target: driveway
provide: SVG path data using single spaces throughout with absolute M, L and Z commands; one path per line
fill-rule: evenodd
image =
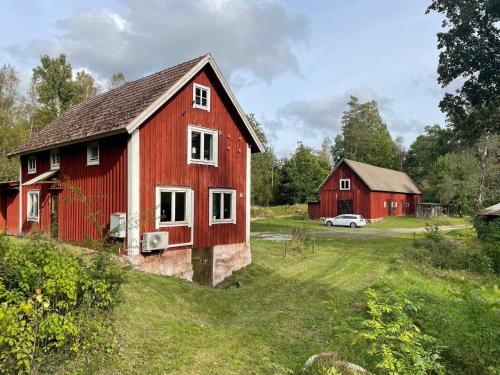
M 324 229 L 313 230 L 310 232 L 316 239 L 332 237 L 359 237 L 363 238 L 370 237 L 394 237 L 402 234 L 425 233 L 425 227 L 409 228 L 371 228 L 368 226 L 361 228 L 337 227 L 324 227 Z M 260 239 L 275 241 L 291 241 L 291 235 L 287 232 L 252 232 L 252 237 Z M 462 224 L 460 225 L 453 225 L 439 226 L 440 231 L 448 231 L 473 227 L 468 224 Z

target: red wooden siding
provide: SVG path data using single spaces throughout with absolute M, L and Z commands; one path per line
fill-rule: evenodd
M 143 222 L 141 226 L 141 233 L 155 231 L 154 215 L 155 205 L 155 186 L 171 186 L 190 187 L 194 194 L 194 247 L 201 247 L 245 242 L 246 214 L 246 169 L 247 143 L 244 136 L 243 123 L 231 106 L 211 69 L 205 68 L 175 96 L 146 121 L 140 128 L 141 212 L 150 212 L 151 220 Z M 187 164 L 187 138 L 189 124 L 219 131 L 218 142 L 218 167 L 195 164 Z M 228 188 L 236 190 L 236 224 L 216 224 L 209 227 L 209 188 Z M 210 111 L 193 108 L 193 82 L 209 87 L 211 92 Z M 169 240 L 170 244 L 190 242 L 191 229 L 187 227 L 171 227 L 160 229 L 169 232 Z
M 308 202 L 308 214 L 309 218 L 313 219 L 317 219 L 321 217 L 320 212 L 320 202 Z
M 369 190 L 362 180 L 346 165 L 342 164 L 337 169 L 334 174 L 332 174 L 322 187 L 320 191 L 320 217 L 337 216 L 337 200 L 353 200 L 353 213 L 360 214 L 366 217 L 370 217 Z M 340 179 L 350 179 L 350 190 L 340 190 Z
M 343 162 L 328 179 L 320 190 L 320 197 L 319 208 L 315 207 L 316 204 L 309 205 L 309 215 L 312 218 L 338 216 L 337 207 L 338 200 L 353 200 L 353 213 L 362 215 L 367 218 L 372 219 L 381 218 L 387 216 L 392 216 L 411 215 L 415 213 L 415 205 L 420 202 L 422 196 L 418 194 L 397 193 L 387 192 L 371 191 L 368 187 L 351 169 L 351 168 Z M 350 179 L 351 189 L 347 191 L 340 189 L 340 179 Z M 397 202 L 397 207 L 391 207 L 390 202 Z M 387 202 L 386 207 L 384 207 L 384 202 Z M 405 207 L 408 202 L 409 207 Z
M 18 232 L 19 222 L 19 201 L 18 199 L 19 195 L 17 190 L 9 189 L 4 190 L 0 190 L 0 232 L 5 232 L 11 235 L 17 235 L 19 231 Z
M 28 186 L 23 186 L 23 232 L 29 232 L 35 227 L 50 235 L 50 215 L 53 195 L 59 193 L 58 224 L 58 240 L 83 241 L 87 235 L 94 239 L 100 238 L 96 227 L 86 215 L 91 212 L 98 213 L 98 224 L 109 228 L 110 214 L 114 212 L 126 212 L 127 161 L 126 156 L 127 134 L 100 139 L 100 165 L 86 166 L 86 142 L 60 148 L 60 162 L 59 177 L 62 182 L 63 190 L 52 189 L 53 184 L 40 184 Z M 40 221 L 37 223 L 27 222 L 27 190 L 40 190 Z M 49 151 L 37 153 L 37 173 L 27 175 L 27 156 L 22 156 L 23 182 L 49 170 Z M 85 204 L 78 199 L 74 189 L 78 190 L 88 200 Z

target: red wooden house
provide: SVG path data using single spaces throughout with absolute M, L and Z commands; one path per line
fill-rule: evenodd
M 251 260 L 249 239 L 250 191 L 250 154 L 262 151 L 262 146 L 212 57 L 208 54 L 129 83 L 73 106 L 12 153 L 20 156 L 19 198 L 14 203 L 18 208 L 18 233 L 23 234 L 38 228 L 48 235 L 61 241 L 82 241 L 86 235 L 96 239 L 101 235 L 86 215 L 90 212 L 99 213 L 99 221 L 107 228 L 113 228 L 114 235 L 122 244 L 132 262 L 145 271 L 177 276 L 214 286 L 232 272 L 249 264 Z
M 347 213 L 359 214 L 372 221 L 389 216 L 411 215 L 415 213 L 415 205 L 422 201 L 422 194 L 415 182 L 404 172 L 378 167 L 372 165 L 351 160 L 343 159 L 335 167 L 318 188 L 320 196 L 319 202 L 310 202 L 308 206 L 310 218 L 331 217 Z

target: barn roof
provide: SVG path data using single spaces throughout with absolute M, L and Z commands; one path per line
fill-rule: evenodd
M 479 211 L 479 215 L 486 216 L 500 216 L 500 203 L 494 204 L 496 205 L 491 206 Z
M 404 193 L 422 194 L 418 186 L 406 173 L 390 169 L 380 167 L 348 159 L 342 159 L 322 183 L 318 189 L 319 190 L 341 164 L 344 163 L 349 166 L 368 187 L 371 191 L 378 191 Z
M 221 73 L 210 54 L 207 54 L 134 81 L 129 82 L 118 88 L 106 92 L 84 101 L 71 107 L 8 155 L 10 156 L 42 150 L 124 132 L 131 133 L 190 80 L 199 71 L 208 64 L 213 68 L 222 85 L 245 125 L 253 144 L 252 152 L 264 151 L 261 144 Z

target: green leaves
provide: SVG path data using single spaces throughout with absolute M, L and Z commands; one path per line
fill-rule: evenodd
M 120 288 L 125 279 L 124 269 L 114 264 L 108 254 L 100 253 L 92 256 L 90 260 L 85 262 L 78 256 L 64 249 L 56 248 L 55 244 L 40 237 L 32 237 L 17 248 L 6 236 L 0 236 L 0 373 L 25 373 L 49 360 L 54 353 L 63 352 L 75 352 L 93 347 L 108 345 L 104 338 L 108 337 L 110 321 L 105 315 L 120 301 Z
M 376 367 L 380 370 L 376 373 L 393 375 L 402 374 L 444 374 L 444 367 L 439 363 L 440 357 L 436 339 L 421 332 L 420 328 L 414 323 L 412 317 L 419 309 L 410 300 L 400 293 L 388 288 L 376 290 L 370 288 L 365 293 L 367 300 L 369 319 L 364 320 L 362 324 L 365 329 L 361 336 L 369 342 L 369 353 L 377 360 Z

